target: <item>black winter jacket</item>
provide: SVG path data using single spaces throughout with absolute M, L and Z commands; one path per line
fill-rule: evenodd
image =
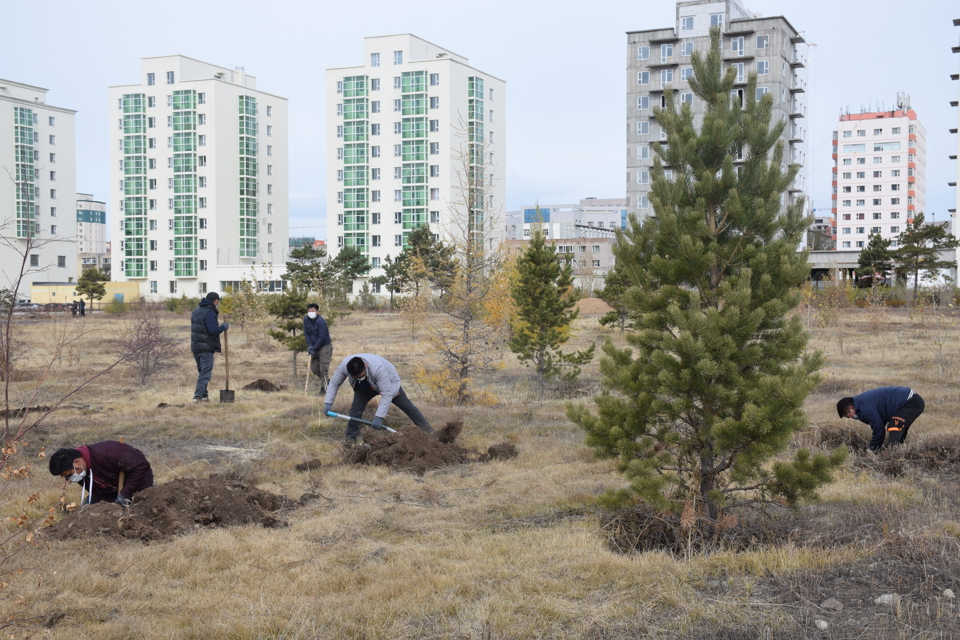
M 200 301 L 198 308 L 193 311 L 191 318 L 191 349 L 192 353 L 221 352 L 220 334 L 224 329 L 218 322 L 218 310 L 213 302 L 205 298 Z

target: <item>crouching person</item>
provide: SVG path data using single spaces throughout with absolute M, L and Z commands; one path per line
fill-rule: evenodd
M 106 441 L 82 446 L 75 449 L 61 448 L 50 457 L 49 464 L 50 473 L 81 485 L 81 505 L 109 500 L 128 507 L 134 494 L 153 486 L 153 474 L 150 464 L 141 451 L 127 444 L 115 441 Z M 121 487 L 121 473 L 123 478 Z
M 913 423 L 923 412 L 925 404 L 919 394 L 907 387 L 896 387 L 890 386 L 867 391 L 856 396 L 843 398 L 837 404 L 838 415 L 842 418 L 856 419 L 869 425 L 872 431 L 872 438 L 868 448 L 872 451 L 878 451 L 886 442 L 887 446 L 905 443 L 908 430 Z

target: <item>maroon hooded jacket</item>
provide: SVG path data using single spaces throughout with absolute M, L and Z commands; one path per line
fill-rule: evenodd
M 124 485 L 120 494 L 129 499 L 137 492 L 153 486 L 153 473 L 149 463 L 141 451 L 129 445 L 115 441 L 104 441 L 99 443 L 77 447 L 93 476 L 92 502 L 107 501 L 112 502 L 116 500 L 120 471 L 125 472 Z

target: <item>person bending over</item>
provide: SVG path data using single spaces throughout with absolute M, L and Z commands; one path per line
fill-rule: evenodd
M 888 445 L 900 444 L 905 441 L 909 428 L 924 410 L 924 402 L 920 395 L 908 387 L 888 386 L 867 391 L 856 396 L 842 398 L 837 404 L 838 415 L 842 418 L 856 419 L 869 425 L 872 430 L 872 438 L 869 447 L 871 451 L 878 451 L 884 444 L 885 440 Z
M 116 441 L 105 441 L 82 446 L 75 449 L 63 448 L 56 451 L 49 459 L 49 470 L 52 475 L 59 476 L 81 485 L 81 505 L 109 501 L 128 506 L 136 493 L 153 486 L 153 473 L 149 462 L 141 451 L 129 445 Z M 121 488 L 119 479 L 122 472 L 125 476 Z

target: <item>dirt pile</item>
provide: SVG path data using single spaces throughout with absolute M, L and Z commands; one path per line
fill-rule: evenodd
M 254 390 L 268 392 L 277 392 L 281 390 L 281 387 L 274 384 L 264 379 L 259 379 L 241 388 L 244 390 Z
M 215 528 L 256 523 L 269 528 L 286 527 L 286 523 L 275 513 L 285 506 L 286 498 L 222 476 L 213 476 L 207 479 L 179 479 L 165 485 L 152 487 L 136 495 L 131 507 L 126 509 L 114 503 L 97 503 L 72 512 L 46 530 L 46 536 L 56 540 L 65 540 L 94 537 L 148 541 L 160 540 L 202 528 Z
M 431 469 L 460 464 L 512 458 L 518 454 L 514 445 L 506 443 L 489 448 L 486 454 L 480 455 L 476 452 L 459 447 L 455 442 L 463 427 L 460 421 L 448 423 L 433 434 L 427 434 L 413 426 L 404 427 L 393 433 L 369 430 L 364 432 L 363 444 L 347 450 L 344 455 L 345 461 L 354 464 L 385 466 L 395 469 L 409 471 L 421 475 Z
M 597 316 L 605 314 L 614 310 L 605 302 L 598 298 L 584 298 L 577 301 L 576 306 L 580 313 L 580 317 Z

